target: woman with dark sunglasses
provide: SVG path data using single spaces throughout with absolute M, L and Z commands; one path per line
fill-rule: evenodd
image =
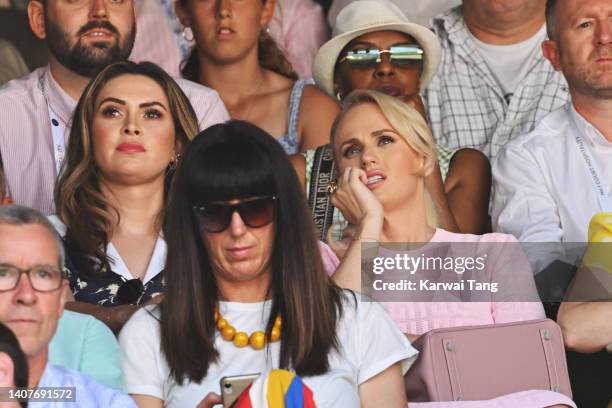
M 188 100 L 177 83 L 160 68 L 152 63 L 119 62 L 108 66 L 93 79 L 84 92 L 76 108 L 66 156 L 55 190 L 55 198 L 59 228 L 64 238 L 69 261 L 71 290 L 75 301 L 67 304 L 68 309 L 93 315 L 117 332 L 134 312 L 145 303 L 159 301 L 164 290 L 164 268 L 166 248 L 162 226 L 164 211 L 168 199 L 167 190 L 183 150 L 198 131 L 197 118 Z
M 210 407 L 219 401 L 219 380 L 225 376 L 259 373 L 271 368 L 293 369 L 313 393 L 317 407 L 406 407 L 401 365 L 414 354 L 414 350 L 377 303 L 357 300 L 359 296 L 336 287 L 327 277 L 302 189 L 281 146 L 262 130 L 245 122 L 233 121 L 211 127 L 200 134 L 187 149 L 173 184 L 165 226 L 168 248 L 166 272 L 171 276 L 163 303 L 138 311 L 125 326 L 120 335 L 128 391 L 141 407 Z
M 220 95 L 232 118 L 251 122 L 274 136 L 289 155 L 317 147 L 328 142 L 331 125 L 338 111 L 338 106 L 333 100 L 314 86 L 312 80 L 299 80 L 289 63 L 268 33 L 268 23 L 272 20 L 276 0 L 253 0 L 245 1 L 225 0 L 219 1 L 181 0 L 176 2 L 177 15 L 188 32 L 192 32 L 195 45 L 181 70 L 183 77 L 215 89 Z
M 339 14 L 332 38 L 320 48 L 314 62 L 313 73 L 317 85 L 327 93 L 341 100 L 353 90 L 364 89 L 375 90 L 397 98 L 414 107 L 426 117 L 419 93 L 425 88 L 437 70 L 440 60 L 441 49 L 435 34 L 425 27 L 409 22 L 397 6 L 389 2 L 367 0 L 351 2 Z M 451 231 L 470 233 L 484 233 L 488 228 L 488 208 L 490 188 L 490 168 L 487 158 L 477 150 L 465 149 L 454 151 L 437 145 L 438 164 L 426 179 L 427 189 L 435 204 L 439 226 Z M 317 194 L 316 191 L 325 191 L 325 187 L 317 188 L 328 179 L 320 178 L 321 168 L 331 168 L 330 164 L 319 164 L 318 156 L 331 157 L 332 148 L 328 145 L 306 153 L 304 159 L 301 155 L 292 157 L 296 169 L 306 183 L 306 190 L 310 192 L 309 199 L 312 204 L 324 200 L 324 194 Z M 337 223 L 344 223 L 340 212 L 334 211 L 333 220 Z M 329 226 L 332 222 L 320 220 L 319 225 Z

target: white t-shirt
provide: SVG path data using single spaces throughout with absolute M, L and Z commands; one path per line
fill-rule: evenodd
M 470 33 L 476 45 L 478 50 L 504 93 L 504 97 L 513 94 L 516 88 L 541 52 L 541 44 L 546 38 L 546 25 L 543 25 L 541 29 L 533 36 L 523 42 L 507 45 L 495 45 L 482 42 Z
M 163 399 L 165 407 L 189 407 L 197 405 L 209 392 L 220 393 L 219 380 L 225 376 L 259 373 L 278 366 L 280 342 L 271 343 L 269 356 L 265 349 L 257 351 L 250 347 L 238 348 L 217 334 L 215 345 L 220 355 L 219 361 L 209 367 L 208 374 L 201 383 L 187 382 L 179 386 L 170 376 L 169 368 L 160 350 L 159 323 L 150 313 L 158 314 L 158 310 L 149 306 L 148 311 L 143 309 L 137 311 L 124 327 L 119 336 L 120 344 L 124 354 L 122 361 L 128 392 L 132 394 L 141 394 Z M 303 378 L 304 383 L 313 391 L 317 407 L 360 407 L 358 386 L 398 362 L 402 362 L 402 372 L 406 372 L 417 353 L 379 304 L 360 300 L 354 302 L 348 293 L 345 297 L 342 319 L 338 322 L 337 331 L 341 348 L 340 352 L 333 351 L 330 356 L 330 371 L 323 375 Z M 265 328 L 272 301 L 255 303 L 220 302 L 220 313 L 237 329 L 248 333 Z

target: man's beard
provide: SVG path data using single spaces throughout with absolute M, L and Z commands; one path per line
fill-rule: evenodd
M 581 94 L 593 97 L 599 99 L 612 100 L 612 70 L 609 64 L 599 67 L 591 65 L 580 66 L 579 64 L 569 60 L 563 68 L 568 82 L 572 88 L 574 88 Z M 608 49 L 600 51 L 600 54 L 607 55 L 612 55 L 612 49 Z M 609 78 L 607 81 L 602 78 L 605 76 Z
M 110 64 L 119 61 L 127 60 L 133 48 L 136 31 L 135 23 L 131 31 L 122 41 L 117 29 L 113 25 L 106 21 L 92 21 L 81 27 L 77 34 L 79 38 L 78 42 L 71 48 L 69 35 L 58 25 L 48 20 L 46 22 L 47 44 L 52 55 L 64 66 L 71 71 L 77 74 L 88 78 L 93 76 L 100 70 Z M 106 30 L 115 35 L 118 39 L 114 44 L 110 45 L 105 42 L 93 42 L 89 45 L 83 44 L 80 38 L 83 34 L 97 28 L 101 28 Z

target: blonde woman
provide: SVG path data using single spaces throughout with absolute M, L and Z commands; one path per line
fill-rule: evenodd
M 199 129 L 196 116 L 188 100 L 174 80 L 160 68 L 150 63 L 119 62 L 108 66 L 88 85 L 76 109 L 66 158 L 55 189 L 57 211 L 68 254 L 71 286 L 75 301 L 66 305 L 69 309 L 94 315 L 115 331 L 119 330 L 132 313 L 164 291 L 165 282 L 163 274 L 166 252 L 166 245 L 162 228 L 163 217 L 168 198 L 167 190 L 182 152 Z
M 435 144 L 430 130 L 422 117 L 415 109 L 393 97 L 374 91 L 355 91 L 345 98 L 341 113 L 332 128 L 332 144 L 341 175 L 331 201 L 355 227 L 343 261 L 332 277 L 339 286 L 361 291 L 361 242 L 381 243 L 383 253 L 387 243 L 416 244 L 421 243 L 458 243 L 464 252 L 486 247 L 492 250 L 486 264 L 484 276 L 503 287 L 503 296 L 487 295 L 471 302 L 414 302 L 412 298 L 383 304 L 399 329 L 411 340 L 432 329 L 457 326 L 504 323 L 544 318 L 544 310 L 537 297 L 533 276 L 526 259 L 512 236 L 503 234 L 476 235 L 453 233 L 434 227 L 433 205 L 428 202 L 424 179 L 434 168 L 436 160 Z M 535 391 L 526 394 L 506 396 L 514 403 L 508 406 L 551 406 L 557 403 L 574 404 L 561 394 Z M 540 405 L 534 405 L 534 401 L 545 401 Z M 532 300 L 519 302 L 518 298 Z
M 424 178 L 433 170 L 436 161 L 435 146 L 431 132 L 421 115 L 413 108 L 397 99 L 375 91 L 357 91 L 350 94 L 343 106 L 343 110 L 333 126 L 332 141 L 341 176 L 338 181 L 338 187 L 332 196 L 332 201 L 353 225 L 352 236 L 344 241 L 347 251 L 342 263 L 333 276 L 340 286 L 360 290 L 360 241 L 404 243 L 454 242 L 478 243 L 489 242 L 512 243 L 517 241 L 511 236 L 504 234 L 473 235 L 449 232 L 435 226 L 435 210 L 427 195 Z M 537 302 L 526 304 L 522 318 L 511 312 L 505 317 L 492 315 L 489 307 L 481 311 L 487 315 L 486 323 L 534 319 L 544 317 L 542 305 Z M 531 272 L 526 263 L 514 265 L 513 279 L 524 281 L 523 290 L 536 291 Z M 505 305 L 496 305 L 495 311 L 505 310 Z M 413 332 L 406 326 L 404 332 L 411 334 L 422 334 Z

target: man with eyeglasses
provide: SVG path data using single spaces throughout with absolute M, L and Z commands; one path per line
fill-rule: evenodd
M 117 390 L 106 387 L 75 371 L 54 365 L 48 362 L 49 344 L 56 330 L 58 321 L 62 314 L 69 289 L 64 270 L 64 252 L 62 242 L 45 216 L 35 210 L 19 206 L 1 206 L 0 211 L 0 322 L 8 326 L 15 334 L 27 358 L 29 369 L 28 387 L 75 387 L 72 395 L 76 398 L 71 402 L 65 401 L 65 406 L 80 407 L 105 406 L 120 407 L 135 407 L 134 402 L 126 395 Z M 70 395 L 64 394 L 65 399 Z

